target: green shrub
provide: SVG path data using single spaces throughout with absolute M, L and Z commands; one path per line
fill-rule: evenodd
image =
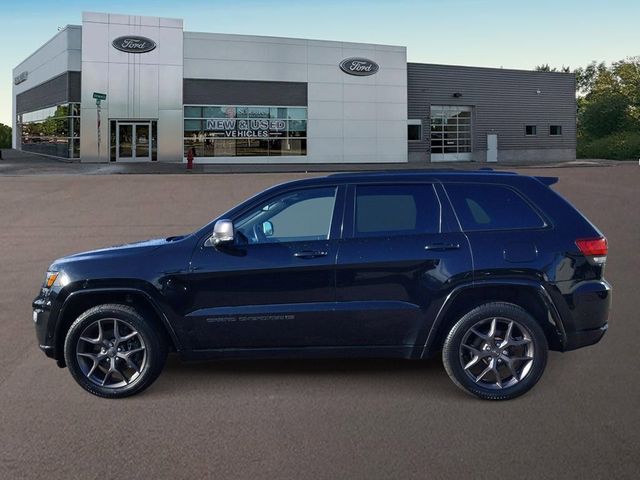
M 578 137 L 577 154 L 577 158 L 591 158 L 621 160 L 636 160 L 640 159 L 640 132 L 635 131 L 631 132 L 619 132 L 604 137 L 593 139 L 589 139 L 582 137 Z
M 628 99 L 624 95 L 616 93 L 611 93 L 607 95 L 597 95 L 587 101 L 586 99 L 581 103 L 581 107 L 579 113 L 579 125 L 582 132 L 592 138 L 601 137 L 605 137 L 616 132 L 620 132 L 631 126 L 631 119 L 628 113 L 630 104 Z

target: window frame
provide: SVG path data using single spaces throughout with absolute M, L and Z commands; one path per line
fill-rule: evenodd
M 343 235 L 344 239 L 363 241 L 378 239 L 388 237 L 398 238 L 403 237 L 410 237 L 428 235 L 439 235 L 451 230 L 446 216 L 448 213 L 438 188 L 439 184 L 437 181 L 429 180 L 422 181 L 418 180 L 394 181 L 386 181 L 382 180 L 377 182 L 369 182 L 353 183 L 349 184 L 345 204 L 345 210 L 343 222 Z M 376 235 L 358 236 L 356 233 L 356 206 L 357 196 L 356 191 L 358 186 L 363 187 L 387 186 L 391 187 L 408 186 L 430 186 L 437 201 L 440 208 L 439 215 L 439 223 L 437 232 L 420 232 L 400 233 L 382 236 Z
M 454 181 L 447 181 L 442 183 L 442 187 L 447 197 L 458 228 L 464 233 L 489 232 L 522 231 L 547 230 L 553 229 L 553 224 L 547 215 L 533 202 L 523 193 L 509 184 L 492 182 Z M 472 185 L 495 186 L 509 189 L 522 199 L 526 205 L 530 207 L 533 212 L 542 220 L 543 225 L 535 227 L 519 227 L 471 229 L 471 230 L 465 229 L 460 220 L 452 198 L 452 195 L 447 188 L 450 185 L 462 185 Z
M 531 124 L 527 124 L 529 125 L 525 125 L 524 132 L 525 136 L 529 137 L 533 137 L 537 136 L 537 125 Z M 531 127 L 532 129 L 533 127 L 533 133 L 527 133 L 527 129 Z
M 423 123 L 421 119 L 408 119 L 407 124 L 407 138 L 409 142 L 422 142 L 424 139 L 424 134 Z M 411 127 L 412 126 L 417 126 L 418 128 L 419 134 L 417 139 L 413 139 L 409 138 L 409 127 Z
M 278 196 L 287 195 L 299 191 L 306 190 L 328 188 L 336 188 L 336 193 L 334 207 L 331 222 L 329 237 L 325 240 L 320 241 L 333 241 L 342 238 L 345 204 L 346 190 L 347 186 L 336 183 L 322 184 L 290 188 L 284 190 L 272 191 L 268 191 L 242 203 L 230 211 L 218 217 L 200 230 L 204 233 L 200 238 L 200 244 L 201 248 L 208 247 L 215 247 L 208 243 L 213 231 L 213 227 L 218 220 L 225 219 L 230 219 L 235 224 L 239 218 L 263 204 L 275 200 Z M 309 240 L 299 240 L 301 241 L 249 244 L 251 243 L 239 245 L 243 248 L 268 245 L 287 245 L 301 243 L 309 243 Z
M 551 124 L 549 126 L 549 136 L 556 137 L 562 136 L 563 135 L 562 126 L 563 125 Z M 559 133 L 552 133 L 552 128 L 556 127 L 559 131 Z

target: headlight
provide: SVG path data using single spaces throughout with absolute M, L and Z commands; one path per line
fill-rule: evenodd
M 58 278 L 59 272 L 48 272 L 47 271 L 44 286 L 45 284 L 45 288 L 51 288 L 54 284 L 57 278 Z

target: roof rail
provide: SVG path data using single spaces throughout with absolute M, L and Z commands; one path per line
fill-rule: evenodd
M 499 174 L 518 175 L 518 173 L 514 172 L 494 170 L 493 168 L 484 167 L 476 170 L 449 168 L 443 168 L 433 169 L 429 168 L 417 169 L 397 169 L 375 170 L 349 171 L 328 174 L 329 177 L 363 175 L 367 176 L 384 175 L 408 175 L 415 174 L 428 175 L 445 173 L 466 174 Z

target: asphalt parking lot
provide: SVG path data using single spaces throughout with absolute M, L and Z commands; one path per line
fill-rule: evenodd
M 610 249 L 606 276 L 615 289 L 609 332 L 597 346 L 565 354 L 553 353 L 541 382 L 527 395 L 511 402 L 483 402 L 466 395 L 450 382 L 439 359 L 417 362 L 380 360 L 248 361 L 184 364 L 173 357 L 157 382 L 142 395 L 119 401 L 99 400 L 80 389 L 65 369 L 59 369 L 37 349 L 30 306 L 51 260 L 66 254 L 146 238 L 180 234 L 196 228 L 229 207 L 266 186 L 306 174 L 212 175 L 79 175 L 0 176 L 0 388 L 0 478 L 275 478 L 279 479 L 322 478 L 637 478 L 640 467 L 640 322 L 637 304 L 640 233 L 640 168 L 636 163 L 592 168 L 520 169 L 520 173 L 561 176 L 555 188 L 572 201 L 608 236 Z

